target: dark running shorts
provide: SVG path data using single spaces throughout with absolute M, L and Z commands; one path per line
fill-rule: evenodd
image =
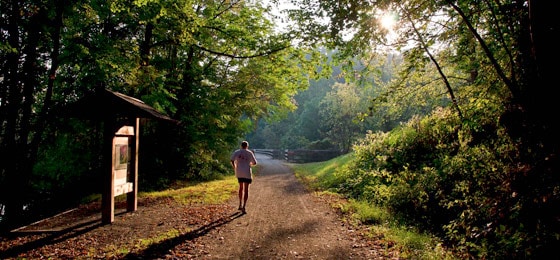
M 238 182 L 241 183 L 243 182 L 248 183 L 252 183 L 252 179 L 248 178 L 238 178 Z

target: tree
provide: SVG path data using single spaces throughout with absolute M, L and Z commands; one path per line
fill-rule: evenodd
M 93 91 L 106 88 L 140 99 L 161 112 L 181 121 L 180 125 L 172 126 L 149 122 L 142 127 L 144 150 L 139 175 L 160 185 L 168 183 L 177 178 L 206 178 L 226 170 L 220 161 L 237 145 L 237 141 L 258 119 L 279 114 L 295 108 L 291 98 L 299 89 L 307 88 L 308 80 L 317 73 L 315 65 L 320 58 L 313 50 L 292 46 L 290 35 L 275 32 L 273 24 L 266 15 L 269 9 L 258 2 L 237 1 L 119 1 L 16 1 L 0 1 L 2 25 L 0 52 L 3 64 L 0 98 L 0 154 L 4 159 L 9 154 L 16 157 L 12 163 L 0 165 L 0 204 L 5 207 L 6 215 L 1 224 L 8 226 L 26 221 L 23 206 L 33 199 L 32 187 L 38 183 L 37 178 L 54 172 L 33 173 L 34 165 L 42 165 L 43 169 L 54 169 L 41 162 L 37 164 L 37 154 L 39 149 L 46 161 L 50 153 L 57 154 L 55 143 L 68 145 L 60 149 L 74 150 L 67 146 L 82 144 L 81 135 L 73 136 L 74 140 L 64 140 L 71 129 L 68 120 L 59 116 L 59 109 Z M 88 129 L 90 138 L 102 138 L 99 133 L 101 124 Z M 75 172 L 97 172 L 102 170 L 93 162 L 90 169 L 76 167 Z M 97 151 L 92 151 L 92 159 L 97 157 Z
M 521 148 L 527 156 L 527 163 L 545 166 L 547 158 L 555 158 L 558 139 L 554 133 L 557 129 L 546 118 L 547 111 L 554 111 L 554 102 L 551 97 L 551 89 L 546 82 L 553 82 L 552 61 L 558 57 L 558 51 L 549 40 L 545 40 L 546 35 L 558 29 L 550 12 L 551 6 L 535 1 L 508 1 L 504 2 L 474 1 L 425 1 L 421 0 L 401 1 L 336 1 L 304 0 L 299 2 L 299 9 L 290 11 L 289 15 L 299 22 L 297 26 L 309 33 L 316 33 L 313 38 L 332 49 L 337 48 L 341 57 L 354 57 L 359 54 L 367 58 L 390 48 L 402 52 L 406 66 L 395 86 L 403 86 L 405 79 L 416 75 L 430 73 L 426 66 L 429 62 L 439 74 L 439 85 L 444 88 L 460 116 L 461 106 L 466 106 L 480 94 L 485 95 L 491 103 L 502 102 L 501 113 L 502 122 L 510 129 L 512 137 L 521 141 Z M 391 34 L 387 34 L 388 29 L 383 27 L 380 21 L 384 13 L 391 13 L 398 19 Z M 464 95 L 457 99 L 454 91 L 463 91 Z M 535 157 L 534 149 L 541 151 Z M 468 121 L 474 118 L 463 118 Z
M 327 131 L 323 133 L 332 143 L 336 144 L 343 153 L 348 153 L 357 137 L 364 135 L 364 126 L 357 123 L 359 112 L 365 110 L 364 100 L 360 99 L 360 93 L 354 85 L 337 83 L 332 86 L 332 90 L 321 102 L 321 107 L 320 114 L 323 119 L 322 124 Z
M 299 9 L 290 11 L 289 15 L 300 22 L 298 26 L 308 33 L 315 32 L 314 38 L 333 49 L 337 48 L 341 57 L 355 57 L 358 53 L 365 57 L 381 50 L 387 50 L 387 46 L 402 51 L 408 63 L 408 76 L 411 70 L 415 70 L 419 73 L 423 72 L 423 63 L 432 62 L 436 67 L 446 56 L 459 61 L 465 82 L 488 82 L 485 74 L 489 73 L 501 82 L 502 86 L 496 86 L 509 90 L 505 92 L 500 90 L 499 94 L 516 107 L 520 106 L 531 111 L 531 118 L 538 119 L 539 125 L 546 124 L 542 119 L 541 113 L 551 108 L 548 96 L 546 89 L 541 90 L 543 84 L 535 84 L 544 79 L 552 79 L 550 67 L 545 62 L 558 55 L 550 43 L 541 37 L 557 28 L 546 5 L 532 1 L 507 1 L 502 3 L 463 1 L 382 1 L 372 2 L 359 0 L 346 2 L 313 0 L 304 0 L 299 2 Z M 388 28 L 384 28 L 381 23 L 381 17 L 387 13 L 392 14 L 397 20 L 392 34 L 387 34 Z M 453 100 L 453 86 L 446 82 L 450 77 L 443 69 L 440 73 L 440 81 L 446 85 L 451 100 Z M 445 49 L 454 51 L 445 53 Z M 528 70 L 522 68 L 536 68 Z
M 549 118 L 549 113 L 556 110 L 553 92 L 553 64 L 559 57 L 555 42 L 545 38 L 559 29 L 554 17 L 552 4 L 541 1 L 467 1 L 461 0 L 427 1 L 421 0 L 399 1 L 340 1 L 302 0 L 300 10 L 294 10 L 291 14 L 307 32 L 315 32 L 314 38 L 333 49 L 338 47 L 341 58 L 360 56 L 366 61 L 390 47 L 404 56 L 404 66 L 385 93 L 373 99 L 374 102 L 391 101 L 407 92 L 413 95 L 428 85 L 426 93 L 434 100 L 440 99 L 438 88 L 447 96 L 448 103 L 455 111 L 456 125 L 447 126 L 463 133 L 470 132 L 474 141 L 483 135 L 497 143 L 505 139 L 500 139 L 498 130 L 487 127 L 499 121 L 499 128 L 507 130 L 507 139 L 514 142 L 516 150 L 502 159 L 512 166 L 500 181 L 509 194 L 484 194 L 496 202 L 487 205 L 495 216 L 507 215 L 507 220 L 492 220 L 494 224 L 505 230 L 501 235 L 516 234 L 520 229 L 524 236 L 508 242 L 525 244 L 527 255 L 538 252 L 535 258 L 555 251 L 559 243 L 558 209 L 560 198 L 556 191 L 560 185 L 558 174 L 558 125 Z M 388 12 L 399 18 L 391 34 L 380 24 L 381 17 Z M 468 229 L 475 220 L 469 219 L 463 228 Z M 464 239 L 484 240 L 493 235 L 491 230 L 487 237 Z
M 14 158 L 8 163 L 3 163 L 0 167 L 0 201 L 5 207 L 7 221 L 17 221 L 23 214 L 23 205 L 28 201 L 30 192 L 30 181 L 33 164 L 36 160 L 38 150 L 43 138 L 44 129 L 50 117 L 49 110 L 53 104 L 53 89 L 55 82 L 55 74 L 59 66 L 59 58 L 61 47 L 62 16 L 70 7 L 63 1 L 53 1 L 42 4 L 31 1 L 1 1 L 2 13 L 1 17 L 3 26 L 1 57 L 3 70 L 1 75 L 2 83 L 0 97 L 0 125 L 2 125 L 0 135 L 0 157 L 5 158 Z M 52 26 L 45 27 L 36 25 L 47 24 Z

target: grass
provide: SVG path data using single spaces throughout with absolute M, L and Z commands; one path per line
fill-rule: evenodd
M 436 237 L 429 234 L 420 233 L 415 229 L 409 226 L 404 226 L 391 214 L 386 210 L 366 201 L 360 201 L 352 199 L 346 200 L 339 200 L 334 204 L 330 205 L 341 210 L 345 216 L 345 220 L 354 225 L 366 225 L 369 231 L 368 235 L 372 237 L 383 238 L 387 244 L 397 248 L 400 253 L 400 257 L 407 259 L 439 259 L 443 260 L 452 259 L 458 259 L 444 249 L 441 245 L 442 243 Z M 290 164 L 295 173 L 296 177 L 310 189 L 314 190 L 320 194 L 328 193 L 330 197 L 334 195 L 342 197 L 345 195 L 336 193 L 336 187 L 345 181 L 337 176 L 337 171 L 352 161 L 351 153 L 324 162 L 320 162 L 301 164 Z
M 186 204 L 220 204 L 225 202 L 230 199 L 231 195 L 237 192 L 239 186 L 237 178 L 233 174 L 224 176 L 219 179 L 205 182 L 178 182 L 172 186 L 180 188 L 171 188 L 166 190 L 146 193 L 140 193 L 139 196 L 162 197 L 169 197 L 173 198 L 177 201 Z M 257 177 L 261 166 L 259 165 L 253 167 L 253 174 Z
M 326 162 L 319 162 L 300 164 L 290 164 L 295 171 L 295 173 L 299 180 L 303 182 L 308 188 L 321 191 L 328 190 L 332 190 L 336 185 L 342 181 L 336 174 L 337 170 L 347 164 L 351 159 L 351 155 L 345 155 L 338 157 L 334 158 Z
M 183 204 L 201 204 L 205 205 L 226 203 L 231 198 L 232 194 L 237 192 L 238 188 L 237 180 L 234 175 L 228 175 L 221 179 L 205 182 L 185 182 L 177 183 L 173 186 L 179 188 L 172 188 L 161 191 L 149 192 L 139 192 L 138 197 L 169 197 Z M 144 238 L 138 239 L 133 247 L 136 250 L 143 250 L 153 245 L 165 240 L 177 237 L 181 235 L 181 230 L 172 229 L 155 237 Z M 130 252 L 130 246 L 117 247 L 113 246 L 108 246 L 102 250 L 104 255 L 114 257 L 125 255 Z M 89 254 L 92 256 L 98 253 L 94 248 L 91 248 Z M 119 196 L 115 199 L 126 199 L 126 196 Z
M 238 188 L 237 180 L 234 175 L 227 175 L 220 179 L 204 182 L 188 182 L 184 181 L 175 183 L 172 188 L 160 191 L 140 192 L 138 193 L 138 197 L 170 197 L 184 204 L 218 204 L 226 202 L 231 197 L 232 193 L 237 192 Z M 81 200 L 83 204 L 95 201 L 101 201 L 101 194 L 93 194 Z M 114 198 L 118 201 L 126 200 L 126 195 L 121 195 Z
M 161 191 L 139 194 L 139 196 L 160 197 L 170 197 L 183 204 L 217 204 L 224 203 L 229 200 L 232 194 L 238 191 L 238 186 L 237 179 L 233 175 L 223 176 L 222 179 L 205 182 L 191 182 L 179 183 L 173 186 L 182 188 L 173 189 L 169 189 Z
M 166 240 L 171 239 L 178 237 L 183 233 L 176 229 L 172 229 L 164 233 L 162 233 L 155 237 L 149 238 L 144 238 L 138 239 L 132 247 L 134 250 L 141 251 L 146 249 L 155 244 L 161 243 L 161 242 Z M 131 252 L 130 245 L 119 247 L 113 246 L 115 245 L 110 245 L 101 250 L 103 255 L 107 258 L 118 258 L 123 256 Z M 93 247 L 89 251 L 89 256 L 93 257 L 100 253 Z

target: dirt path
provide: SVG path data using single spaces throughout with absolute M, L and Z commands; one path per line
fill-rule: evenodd
M 262 168 L 251 186 L 245 215 L 237 216 L 229 223 L 213 230 L 204 238 L 208 253 L 205 258 L 220 259 L 349 259 L 390 259 L 383 250 L 372 248 L 351 228 L 340 220 L 336 212 L 323 201 L 319 200 L 305 189 L 297 180 L 289 167 L 278 161 L 264 155 L 257 154 L 257 159 Z M 235 197 L 230 203 L 232 207 L 237 208 L 238 201 Z
M 187 259 L 398 259 L 398 255 L 383 239 L 365 238 L 362 231 L 354 229 L 342 221 L 340 216 L 325 200 L 309 192 L 298 182 L 290 168 L 281 161 L 257 153 L 257 159 L 261 168 L 250 188 L 250 195 L 245 215 L 237 210 L 238 200 L 236 195 L 228 203 L 220 205 L 185 205 L 168 198 L 156 199 L 145 198 L 139 201 L 138 210 L 134 212 L 126 212 L 126 204 L 116 205 L 114 223 L 106 225 L 101 224 L 100 203 L 92 203 L 25 227 L 0 237 L 0 259 Z M 143 246 L 147 241 L 149 246 Z

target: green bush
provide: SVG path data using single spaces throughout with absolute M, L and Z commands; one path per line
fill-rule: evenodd
M 449 109 L 438 109 L 425 118 L 415 118 L 388 133 L 370 133 L 354 146 L 354 163 L 341 171 L 340 175 L 346 176 L 347 181 L 341 185 L 340 191 L 355 199 L 366 200 L 389 210 L 415 226 L 440 236 L 462 255 L 479 258 L 493 258 L 516 257 L 530 253 L 532 249 L 523 248 L 540 235 L 532 236 L 519 218 L 523 213 L 523 202 L 512 188 L 511 182 L 514 178 L 516 155 L 516 146 L 503 132 L 495 122 L 486 118 L 479 121 L 460 121 Z

